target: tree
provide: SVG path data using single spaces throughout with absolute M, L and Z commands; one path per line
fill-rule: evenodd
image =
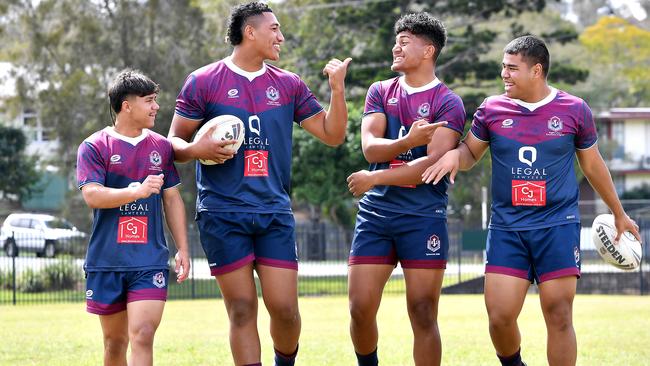
M 602 68 L 603 84 L 608 86 L 604 88 L 598 88 L 594 95 L 603 105 L 636 107 L 647 104 L 650 99 L 650 69 L 647 64 L 650 57 L 650 31 L 636 26 L 623 19 L 613 16 L 606 16 L 599 19 L 597 23 L 585 30 L 580 37 L 581 42 L 587 50 L 591 61 L 597 64 Z M 603 94 L 607 96 L 607 100 L 603 98 Z M 618 80 L 614 84 L 612 80 Z
M 26 139 L 22 131 L 18 129 L 4 126 L 0 123 L 0 169 L 3 173 L 0 176 L 0 193 L 2 193 L 2 198 L 14 202 L 19 202 L 30 197 L 31 194 L 35 192 L 35 185 L 38 180 L 38 175 L 35 168 L 37 162 L 35 158 L 29 158 L 25 156 L 24 151 L 26 144 Z

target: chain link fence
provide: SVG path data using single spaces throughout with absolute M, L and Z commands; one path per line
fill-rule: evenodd
M 87 242 L 87 238 L 72 238 L 48 244 L 43 238 L 30 236 L 24 233 L 13 233 L 2 238 L 0 258 L 0 304 L 48 303 L 57 302 L 80 302 L 85 300 L 85 277 L 82 269 Z M 304 296 L 341 295 L 347 294 L 347 260 L 353 232 L 325 222 L 303 222 L 296 225 L 297 248 L 299 256 L 299 295 Z M 590 225 L 597 212 L 604 212 L 599 202 L 581 202 L 583 229 L 581 235 L 582 263 L 582 277 L 578 284 L 578 293 L 649 294 L 650 263 L 645 255 L 640 268 L 629 272 L 621 271 L 603 262 L 596 252 L 591 241 Z M 450 219 L 448 224 L 450 240 L 449 259 L 443 285 L 443 293 L 481 293 L 484 264 L 485 231 L 470 225 L 464 225 L 460 220 Z M 189 230 L 192 267 L 189 279 L 181 284 L 169 281 L 169 299 L 217 298 L 221 296 L 215 279 L 211 276 L 207 261 L 201 247 L 195 226 L 191 226 Z M 640 226 L 644 244 L 644 253 L 650 253 L 650 207 L 646 201 L 633 207 L 626 205 L 626 209 Z M 398 264 L 384 291 L 390 293 L 401 293 L 405 291 L 402 271 Z M 169 267 L 173 271 L 173 249 Z M 46 250 L 47 245 L 53 246 L 54 251 Z

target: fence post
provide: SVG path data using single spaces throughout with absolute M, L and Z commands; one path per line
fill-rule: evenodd
M 13 231 L 12 234 L 12 238 L 14 247 L 12 259 L 12 302 L 15 307 L 16 303 L 16 289 L 17 291 L 16 282 L 16 255 L 17 253 L 15 241 L 15 235 Z

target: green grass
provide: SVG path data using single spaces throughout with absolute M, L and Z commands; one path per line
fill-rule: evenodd
M 98 318 L 85 312 L 83 302 L 63 304 L 0 306 L 0 365 L 99 365 L 102 358 L 101 333 Z M 575 301 L 575 321 L 579 347 L 578 365 L 650 365 L 650 297 L 630 296 L 603 296 L 579 295 Z M 171 301 L 167 303 L 162 323 L 157 333 L 155 347 L 156 365 L 232 365 L 228 342 L 228 324 L 222 301 L 213 299 L 188 301 Z M 347 299 L 343 297 L 310 297 L 300 299 L 303 327 L 298 365 L 312 366 L 325 365 L 354 365 L 355 361 L 348 333 L 348 320 Z M 480 295 L 442 295 L 439 320 L 443 341 L 443 365 L 498 365 L 489 338 L 483 300 Z M 411 352 L 412 337 L 403 295 L 385 295 L 378 318 L 380 330 L 379 354 L 382 365 L 412 365 Z M 520 318 L 520 326 L 523 338 L 523 354 L 529 365 L 545 365 L 545 331 L 537 295 L 529 295 Z M 268 332 L 268 315 L 260 305 L 259 327 L 262 340 L 263 364 L 272 365 L 271 341 Z

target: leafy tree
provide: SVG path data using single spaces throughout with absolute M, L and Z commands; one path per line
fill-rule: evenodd
M 650 31 L 636 26 L 623 19 L 613 16 L 606 16 L 599 19 L 597 23 L 585 30 L 580 36 L 580 40 L 587 50 L 591 61 L 597 64 L 602 69 L 603 83 L 608 86 L 602 89 L 598 87 L 596 94 L 605 93 L 609 100 L 595 96 L 604 105 L 628 106 L 632 107 L 644 105 L 650 98 L 650 69 L 647 64 L 650 57 Z M 613 79 L 618 83 L 611 83 Z M 623 79 L 623 83 L 618 82 Z
M 2 198 L 14 202 L 19 202 L 30 197 L 35 191 L 34 185 L 39 180 L 35 168 L 37 162 L 35 158 L 29 158 L 25 156 L 24 151 L 26 144 L 26 139 L 22 131 L 18 129 L 4 126 L 0 123 L 0 172 L 0 191 Z

